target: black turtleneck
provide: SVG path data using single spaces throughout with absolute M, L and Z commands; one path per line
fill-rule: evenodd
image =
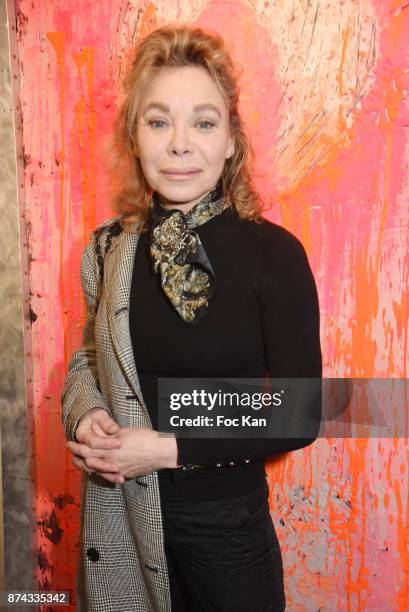
M 130 329 L 135 361 L 143 395 L 154 429 L 157 429 L 156 399 L 158 377 L 226 377 L 262 378 L 266 373 L 271 377 L 321 377 L 322 369 L 319 333 L 319 311 L 316 287 L 304 248 L 297 238 L 285 229 L 267 220 L 260 224 L 240 218 L 233 208 L 228 208 L 196 229 L 215 272 L 216 288 L 210 300 L 208 312 L 196 326 L 184 322 L 163 293 L 158 276 L 152 272 L 149 249 L 149 233 L 140 235 L 136 252 L 130 298 Z M 160 470 L 158 474 L 162 499 L 181 497 L 201 498 L 241 495 L 259 486 L 265 477 L 264 460 L 277 453 L 298 449 L 311 443 L 313 439 L 248 438 L 208 439 L 178 438 L 178 464 L 197 464 L 214 466 L 231 462 L 235 464 L 250 459 L 251 463 L 189 473 L 189 477 L 173 480 L 173 470 Z

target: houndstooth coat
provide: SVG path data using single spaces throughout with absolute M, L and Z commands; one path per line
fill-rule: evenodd
M 167 563 L 165 555 L 159 490 L 157 472 L 128 480 L 123 484 L 112 484 L 96 474 L 90 476 L 83 471 L 81 483 L 81 514 L 80 555 L 77 579 L 77 612 L 169 612 L 171 607 Z M 142 396 L 134 360 L 129 328 L 129 298 L 134 258 L 139 236 L 135 223 L 131 231 L 125 230 L 113 237 L 104 260 L 104 269 L 102 277 L 98 264 L 96 241 L 94 235 L 82 254 L 81 265 L 81 281 L 87 308 L 82 347 L 73 354 L 62 394 L 62 415 L 64 431 L 67 440 L 75 440 L 75 431 L 79 419 L 92 407 L 103 407 L 121 427 L 152 427 Z M 103 224 L 99 239 L 103 252 L 106 245 L 109 227 L 116 218 Z

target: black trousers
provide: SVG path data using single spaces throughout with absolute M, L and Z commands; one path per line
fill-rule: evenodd
M 279 544 L 268 507 L 268 486 L 266 482 L 261 488 L 249 494 L 231 499 L 209 500 L 205 502 L 189 501 L 162 501 L 162 510 L 165 544 L 169 575 L 172 612 L 271 612 L 284 612 L 286 603 L 285 599 L 282 558 Z

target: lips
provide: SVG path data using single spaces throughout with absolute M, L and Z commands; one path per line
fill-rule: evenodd
M 186 175 L 195 174 L 201 171 L 200 170 L 200 169 L 193 168 L 181 169 L 169 169 L 171 168 L 163 170 L 162 169 L 162 173 L 167 174 L 178 175 L 182 175 L 182 176 Z

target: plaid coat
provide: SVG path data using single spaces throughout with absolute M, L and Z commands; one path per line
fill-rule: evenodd
M 78 571 L 77 610 L 84 612 L 167 612 L 171 610 L 167 563 L 165 558 L 160 500 L 157 472 L 125 481 L 123 485 L 110 483 L 96 474 L 90 476 L 83 471 L 81 483 L 81 515 L 80 557 Z M 139 236 L 136 223 L 130 231 L 126 230 L 113 237 L 104 260 L 104 269 L 102 278 L 98 263 L 97 243 L 94 235 L 82 254 L 81 264 L 81 281 L 87 308 L 82 347 L 72 355 L 62 395 L 62 415 L 65 437 L 69 440 L 75 440 L 75 430 L 79 419 L 92 407 L 103 407 L 121 427 L 152 427 L 142 396 L 133 356 L 129 327 L 129 300 L 133 263 Z M 117 217 L 103 224 L 99 240 L 103 250 L 110 238 L 107 229 Z

